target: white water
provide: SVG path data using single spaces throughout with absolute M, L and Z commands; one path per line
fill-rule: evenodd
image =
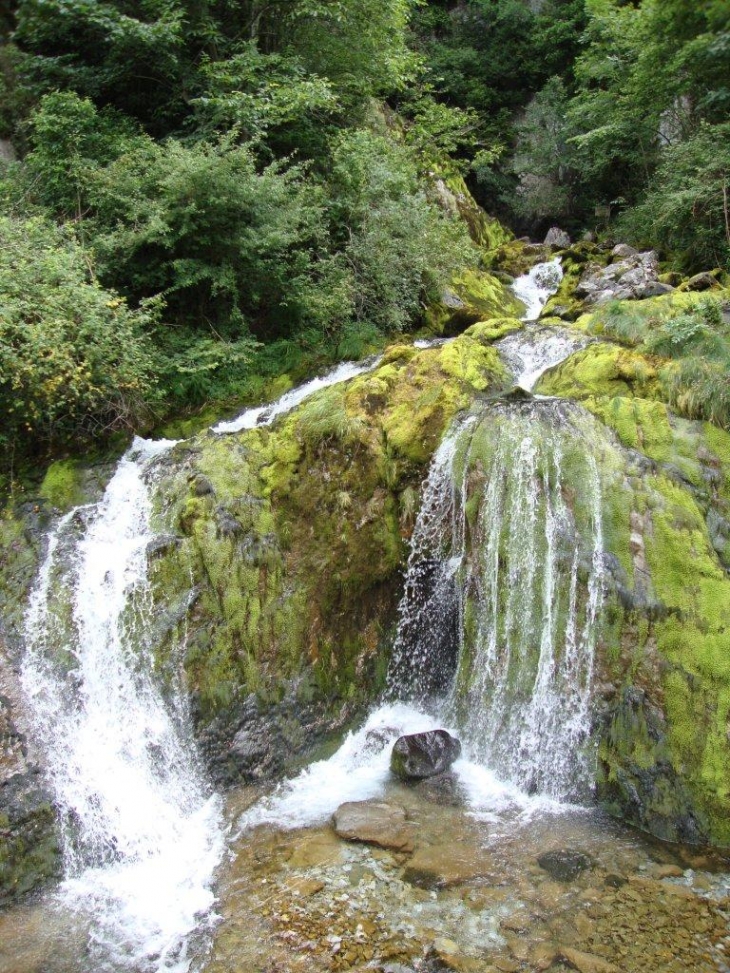
M 381 360 L 380 356 L 357 362 L 343 362 L 325 374 L 317 377 L 287 392 L 273 403 L 249 408 L 233 420 L 220 422 L 212 427 L 214 433 L 233 433 L 263 425 L 269 425 L 278 417 L 291 411 L 317 391 L 346 381 L 375 369 Z
M 238 826 L 243 830 L 263 824 L 271 824 L 286 830 L 326 823 L 342 803 L 381 798 L 391 780 L 390 757 L 393 743 L 400 735 L 417 733 L 444 726 L 436 717 L 405 703 L 384 704 L 373 712 L 359 730 L 349 733 L 342 745 L 332 757 L 312 764 L 292 780 L 280 785 L 272 795 L 260 801 L 240 817 Z M 517 812 L 523 819 L 537 813 L 558 810 L 558 804 L 541 797 L 530 797 L 508 782 L 501 781 L 486 767 L 470 758 L 468 748 L 462 757 L 453 764 L 453 769 L 469 810 L 479 816 Z
M 556 402 L 494 407 L 478 424 L 475 419 L 455 427 L 433 459 L 414 533 L 390 677 L 390 697 L 424 702 L 446 723 L 457 727 L 474 760 L 514 786 L 558 800 L 586 795 L 592 780 L 592 754 L 581 752 L 589 737 L 593 664 L 603 585 L 603 553 L 600 476 L 578 426 L 573 428 L 570 409 Z M 580 522 L 565 498 L 567 487 L 580 492 Z M 580 567 L 584 567 L 588 584 L 579 586 Z M 564 467 L 570 465 L 570 479 L 565 479 Z
M 543 374 L 586 346 L 590 339 L 566 330 L 528 325 L 525 329 L 507 336 L 496 345 L 500 354 L 512 371 L 516 387 L 532 392 Z
M 522 319 L 526 321 L 536 320 L 540 315 L 548 299 L 557 292 L 563 277 L 563 273 L 560 258 L 556 257 L 552 261 L 536 264 L 528 273 L 517 278 L 511 286 L 513 293 L 525 306 L 525 313 Z
M 93 969 L 188 970 L 186 948 L 189 935 L 213 916 L 212 874 L 223 852 L 220 805 L 209 790 L 196 756 L 182 691 L 174 693 L 174 703 L 166 703 L 153 678 L 151 648 L 146 641 L 152 607 L 146 573 L 148 545 L 151 539 L 151 501 L 146 481 L 151 461 L 173 444 L 137 440 L 120 462 L 99 505 L 81 508 L 64 517 L 53 534 L 30 601 L 25 624 L 26 646 L 22 677 L 63 825 L 66 877 L 59 894 L 63 903 L 89 919 Z

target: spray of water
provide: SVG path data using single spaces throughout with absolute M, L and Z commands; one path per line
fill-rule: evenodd
M 26 648 L 21 678 L 34 715 L 35 733 L 42 745 L 61 820 L 67 877 L 60 894 L 67 904 L 93 918 L 91 937 L 98 951 L 96 969 L 186 970 L 186 938 L 213 908 L 212 874 L 223 850 L 219 802 L 209 792 L 192 742 L 184 692 L 168 704 L 154 680 L 148 636 L 152 606 L 146 571 L 152 509 L 147 479 L 153 458 L 172 444 L 137 440 L 120 462 L 100 504 L 78 509 L 62 519 L 53 533 L 29 603 L 25 624 Z

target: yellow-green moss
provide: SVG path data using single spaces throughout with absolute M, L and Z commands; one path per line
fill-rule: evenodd
M 478 322 L 468 328 L 464 334 L 483 343 L 491 343 L 503 337 L 524 327 L 523 322 L 514 317 L 503 317 L 501 318 L 494 318 Z
M 651 359 L 637 352 L 607 343 L 597 342 L 578 352 L 543 377 L 536 388 L 539 393 L 575 399 L 581 401 L 592 397 L 607 396 L 611 397 L 638 395 L 644 398 L 653 399 L 660 397 L 656 365 Z
M 65 512 L 83 501 L 83 493 L 81 485 L 81 478 L 82 472 L 78 462 L 72 459 L 58 460 L 49 467 L 39 489 L 39 495 L 59 510 Z

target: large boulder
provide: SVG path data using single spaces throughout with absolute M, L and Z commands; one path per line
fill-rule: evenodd
M 404 780 L 419 780 L 443 774 L 461 754 L 461 743 L 445 730 L 439 729 L 416 734 L 401 736 L 394 745 L 391 757 L 391 769 L 394 774 Z
M 414 847 L 412 828 L 407 824 L 405 810 L 399 806 L 373 800 L 357 802 L 347 802 L 338 808 L 333 817 L 335 831 L 339 837 L 345 840 L 375 845 L 382 848 L 402 852 L 412 852 Z
M 559 249 L 563 249 L 569 247 L 571 244 L 571 238 L 567 233 L 557 226 L 554 226 L 549 229 L 544 241 L 544 245 L 555 247 Z

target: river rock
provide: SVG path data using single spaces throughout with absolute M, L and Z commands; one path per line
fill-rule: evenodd
M 445 805 L 458 807 L 465 803 L 460 788 L 458 778 L 453 772 L 447 772 L 423 780 L 416 785 L 417 792 L 427 800 L 440 805 Z
M 569 247 L 571 244 L 571 238 L 567 233 L 557 226 L 554 226 L 549 229 L 544 241 L 544 244 L 548 246 L 553 246 L 557 248 L 562 249 Z
M 612 300 L 636 300 L 659 296 L 674 291 L 672 286 L 659 280 L 658 256 L 654 250 L 640 253 L 625 245 L 618 245 L 612 253 L 616 259 L 604 269 L 591 264 L 576 286 L 575 291 L 576 296 L 584 299 L 588 305 L 599 305 Z
M 559 948 L 558 955 L 569 967 L 581 973 L 619 973 L 618 967 L 611 963 L 601 958 L 569 947 L 564 946 Z
M 593 859 L 588 855 L 580 851 L 562 850 L 556 850 L 547 852 L 539 856 L 537 860 L 539 866 L 558 882 L 569 882 L 575 879 L 581 872 L 594 866 Z
M 404 780 L 417 780 L 435 776 L 444 773 L 461 754 L 461 743 L 445 730 L 439 729 L 416 734 L 402 736 L 395 742 L 391 756 L 391 769 L 394 774 Z
M 405 809 L 399 806 L 371 800 L 359 802 L 347 802 L 339 807 L 333 817 L 335 831 L 338 836 L 345 840 L 365 843 L 400 852 L 413 852 L 413 829 L 407 824 Z
M 426 889 L 436 889 L 458 886 L 490 874 L 494 863 L 486 857 L 484 851 L 477 843 L 465 842 L 451 843 L 446 839 L 442 844 L 419 847 L 404 869 L 403 877 L 405 881 L 415 886 Z

